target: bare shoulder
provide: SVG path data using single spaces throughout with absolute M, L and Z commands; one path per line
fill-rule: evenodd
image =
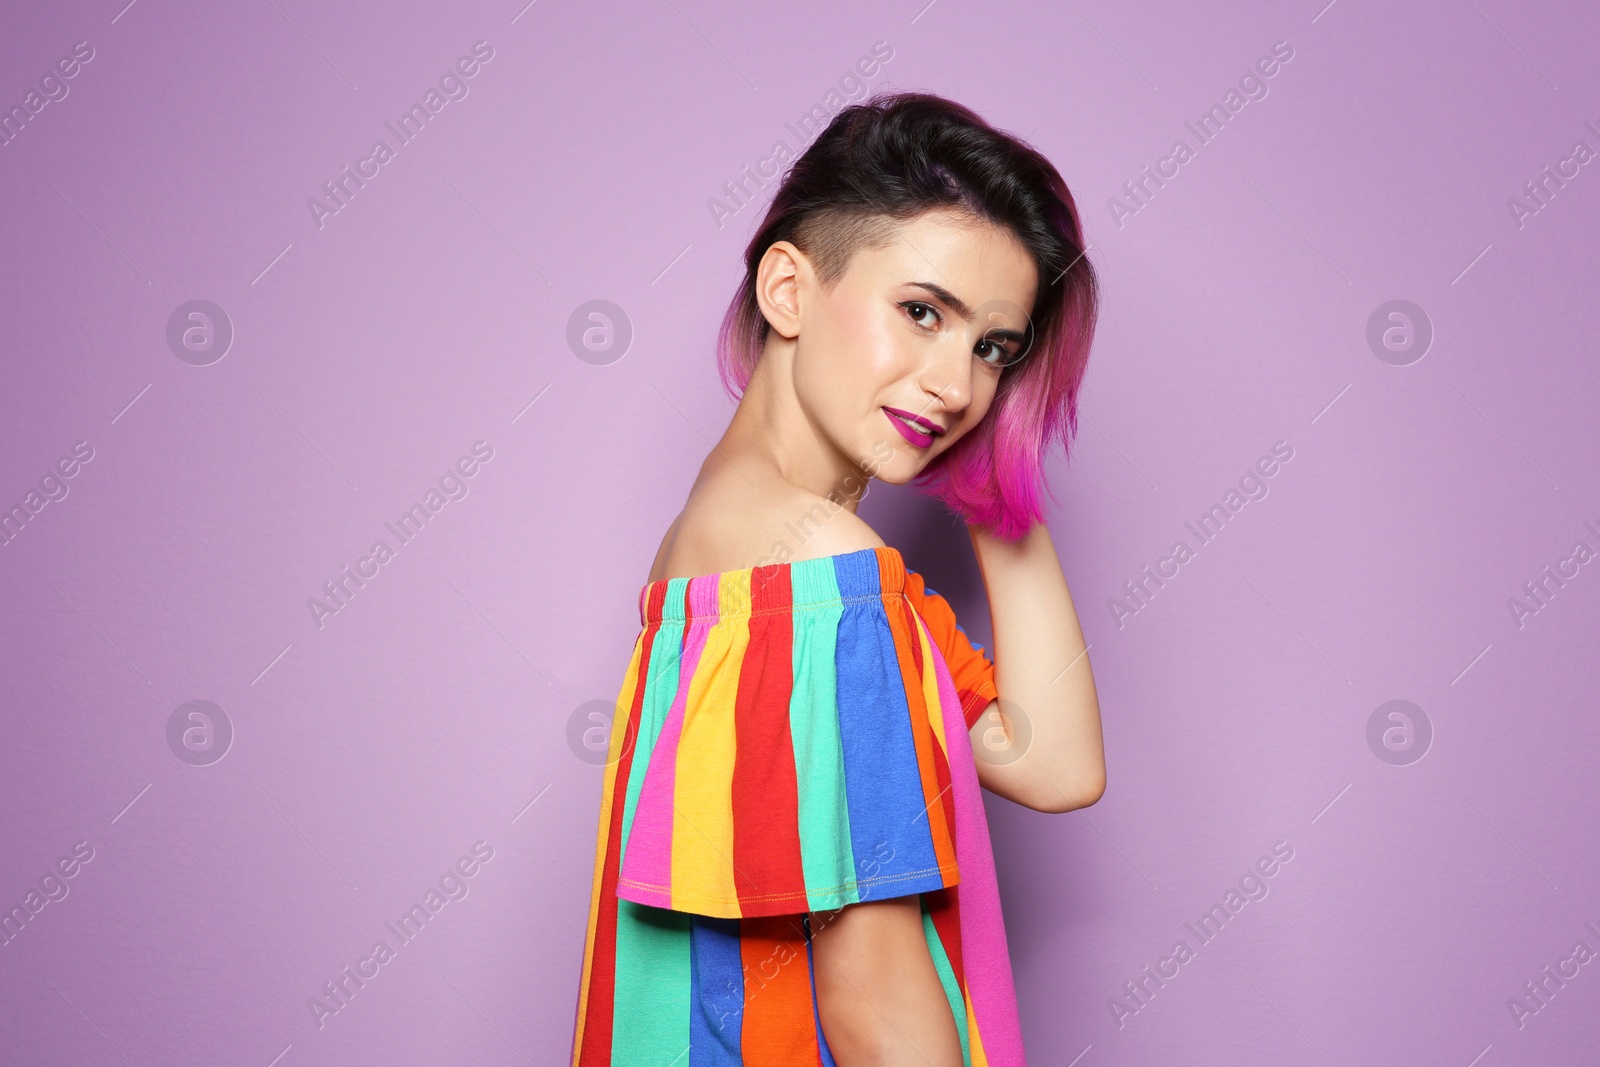
M 882 546 L 886 543 L 865 521 L 838 503 L 785 482 L 753 485 L 737 476 L 713 478 L 698 486 L 663 538 L 648 581 L 679 577 L 691 577 L 776 563 L 792 562 Z

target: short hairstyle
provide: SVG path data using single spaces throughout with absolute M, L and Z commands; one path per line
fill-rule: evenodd
M 717 341 L 718 370 L 725 388 L 736 401 L 743 395 L 771 329 L 756 300 L 756 271 L 765 252 L 774 242 L 787 239 L 811 257 L 824 288 L 842 277 L 855 250 L 883 246 L 898 223 L 933 209 L 953 208 L 1010 230 L 1026 250 L 1038 271 L 1038 292 L 1029 314 L 1032 345 L 1024 360 L 1003 369 L 991 410 L 965 437 L 929 464 L 912 482 L 969 522 L 1014 541 L 1043 519 L 1044 459 L 1053 441 L 1068 455 L 1077 430 L 1077 398 L 1084 374 L 1099 308 L 1098 279 L 1088 258 L 1075 201 L 1057 169 L 1029 143 L 989 125 L 972 110 L 934 94 L 883 90 L 839 112 L 787 172 L 745 254 L 746 275 L 723 319 Z

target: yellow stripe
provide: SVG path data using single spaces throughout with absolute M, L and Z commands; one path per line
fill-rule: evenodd
M 615 705 L 608 750 L 608 762 L 604 772 L 590 903 L 573 1048 L 572 1067 L 577 1067 L 585 1025 L 604 865 L 607 850 L 617 770 L 637 687 L 646 633 L 642 631 L 636 641 L 620 692 Z
M 675 777 L 671 867 L 673 909 L 698 912 L 711 900 L 729 900 L 737 916 L 737 894 L 733 871 L 733 826 L 732 783 L 737 742 L 735 731 L 735 703 L 742 660 L 749 640 L 748 614 L 720 617 L 710 628 L 687 693 L 687 703 L 677 751 Z M 719 604 L 749 603 L 749 570 L 724 572 L 720 577 Z
M 963 993 L 966 1004 L 968 1027 L 970 1058 L 970 1067 L 988 1067 L 989 1061 L 985 1051 L 983 1045 L 970 995 Z
M 945 734 L 943 709 L 939 696 L 937 669 L 932 659 L 933 652 L 927 630 L 927 625 L 913 607 L 912 613 L 918 622 L 917 630 L 924 667 L 921 681 L 933 734 L 943 752 L 948 756 L 948 746 Z
M 939 697 L 937 668 L 932 656 L 936 654 L 931 644 L 926 625 L 913 606 L 911 611 L 923 664 L 920 681 L 928 720 L 934 740 L 945 755 L 947 770 L 949 765 L 943 720 L 943 710 Z M 923 791 L 930 833 L 938 863 L 942 868 L 957 863 L 953 828 L 946 819 L 943 798 L 938 789 L 937 774 L 929 755 L 927 767 L 922 768 Z

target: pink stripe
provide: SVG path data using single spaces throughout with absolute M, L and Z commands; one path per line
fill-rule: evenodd
M 972 1003 L 984 1049 L 991 1067 L 1027 1067 L 987 822 L 970 741 L 951 676 L 942 655 L 935 651 L 934 660 L 942 709 L 956 820 L 956 849 L 960 872 L 959 899 L 962 952 L 968 995 Z
M 620 866 L 617 896 L 639 903 L 671 909 L 670 889 L 652 890 L 621 884 L 623 880 L 665 887 L 671 884 L 671 855 L 677 753 L 690 685 L 716 617 L 695 617 L 706 592 L 695 585 L 700 579 L 690 580 L 690 618 L 685 625 L 683 641 L 684 653 L 679 665 L 679 681 L 674 701 L 649 756 L 646 775 L 627 838 L 627 847 Z M 710 591 L 715 597 L 715 584 Z

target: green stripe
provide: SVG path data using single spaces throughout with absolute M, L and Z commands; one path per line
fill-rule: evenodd
M 963 1067 L 971 1067 L 972 1062 L 964 997 L 924 900 L 922 914 L 924 935 L 937 973 L 955 1020 L 962 1049 Z
M 855 885 L 855 868 L 847 804 L 844 759 L 838 718 L 836 644 L 839 621 L 844 610 L 831 557 L 791 562 L 791 586 L 802 600 L 832 599 L 832 603 L 790 612 L 793 623 L 790 729 L 796 764 L 798 813 L 803 873 L 808 891 L 808 905 L 814 910 L 836 908 L 855 900 L 854 891 L 830 888 Z M 824 887 L 829 892 L 812 892 L 812 887 Z
M 690 1039 L 690 1006 L 692 990 L 690 915 L 618 898 L 617 906 L 612 1064 L 645 1067 L 683 1067 L 688 1061 L 686 1052 Z M 678 691 L 686 621 L 682 618 L 663 617 L 653 638 L 638 717 L 639 723 L 627 786 L 619 846 L 623 856 L 652 753 Z M 672 579 L 666 591 L 666 605 L 682 604 L 689 579 Z
M 624 856 L 639 797 L 643 787 L 650 755 L 657 742 L 678 690 L 686 621 L 681 618 L 663 618 L 653 639 L 639 718 L 639 727 L 629 770 L 619 845 L 619 856 Z M 665 596 L 666 604 L 682 603 L 689 579 L 679 578 L 670 580 Z
M 619 1067 L 685 1067 L 690 1062 L 686 1051 L 690 1042 L 690 1003 L 692 991 L 690 915 L 618 899 L 615 984 L 613 1007 L 613 1045 L 610 1063 Z

